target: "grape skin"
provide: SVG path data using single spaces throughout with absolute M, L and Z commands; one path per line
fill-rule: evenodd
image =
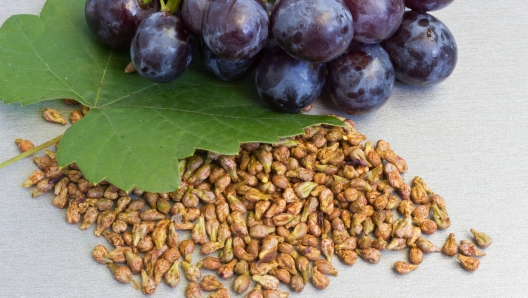
M 436 84 L 447 78 L 453 71 L 456 65 L 458 56 L 457 47 L 454 37 L 446 26 L 438 19 L 424 12 L 411 11 L 407 11 L 399 28 L 390 38 L 382 42 L 382 45 L 388 53 L 394 66 L 396 78 L 408 84 L 422 86 Z
M 207 46 L 202 39 L 199 46 L 200 60 L 203 67 L 214 75 L 218 79 L 224 81 L 233 81 L 243 77 L 254 69 L 260 61 L 261 56 L 260 53 L 247 59 L 237 60 L 228 60 L 222 59 L 215 55 Z
M 133 37 L 140 23 L 151 14 L 159 11 L 159 1 L 153 1 L 148 5 L 144 7 L 139 6 L 136 0 L 87 0 L 85 7 L 85 16 L 87 24 L 89 28 L 97 40 L 108 47 L 120 50 L 129 49 Z
M 269 18 L 264 3 L 260 0 L 215 0 L 210 4 L 205 13 L 202 28 L 204 41 L 214 54 L 223 59 L 230 59 L 235 60 L 242 59 L 246 59 L 257 54 L 262 48 L 268 35 Z
M 205 12 L 207 8 L 210 4 L 212 0 L 185 0 L 182 5 L 181 12 L 183 21 L 186 27 L 195 34 L 202 35 L 202 29 L 203 17 Z
M 300 60 L 315 62 L 326 62 L 335 58 L 345 51 L 352 39 L 354 34 L 353 19 L 351 13 L 342 0 L 280 0 L 276 4 L 271 14 L 270 21 L 273 34 L 281 47 L 289 54 Z
M 296 113 L 313 103 L 319 95 L 324 85 L 325 64 L 303 61 L 296 59 L 285 52 L 280 47 L 276 46 L 267 50 L 260 64 L 257 68 L 255 78 L 258 93 L 263 100 L 272 108 L 280 112 L 289 113 Z
M 393 67 L 391 63 L 388 55 L 382 47 L 378 44 L 364 44 L 352 42 L 348 49 L 339 57 L 332 61 L 327 63 L 327 87 L 330 97 L 336 106 L 341 110 L 349 114 L 359 114 L 371 111 L 381 106 L 388 99 L 392 92 L 395 80 Z
M 365 43 L 378 43 L 385 39 L 394 33 L 402 21 L 404 10 L 404 0 L 384 0 L 380 1 L 364 0 L 344 0 L 351 13 L 352 13 L 354 26 L 354 41 Z
M 194 46 L 194 41 L 192 33 L 186 29 L 181 19 L 168 12 L 160 12 L 151 15 L 141 23 L 132 42 L 130 50 L 132 61 L 139 74 L 155 82 L 163 83 L 173 81 L 184 73 L 187 69 L 192 59 L 192 55 Z
M 405 6 L 413 10 L 424 12 L 431 11 L 439 10 L 444 8 L 453 2 L 455 0 L 405 0 Z

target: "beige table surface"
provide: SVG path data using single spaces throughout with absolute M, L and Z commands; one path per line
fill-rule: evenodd
M 458 65 L 453 75 L 440 85 L 424 89 L 397 85 L 389 102 L 379 110 L 367 116 L 351 117 L 356 123 L 359 131 L 367 135 L 370 140 L 384 139 L 408 162 L 410 171 L 403 176 L 409 181 L 416 175 L 422 176 L 432 189 L 445 198 L 452 221 L 452 227 L 429 238 L 438 245 L 442 245 L 449 232 L 455 233 L 458 240 L 470 238 L 469 228 L 475 227 L 492 235 L 494 243 L 487 251 L 477 272 L 471 273 L 462 270 L 456 260 L 440 254 L 427 255 L 419 270 L 401 277 L 392 271 L 393 262 L 407 258 L 403 252 L 384 252 L 381 262 L 374 266 L 361 261 L 348 268 L 337 263 L 340 276 L 331 278 L 331 285 L 323 292 L 306 285 L 305 292 L 290 297 L 409 297 L 523 297 L 528 291 L 528 258 L 526 253 L 528 245 L 528 88 L 528 2 L 515 0 L 494 1 L 490 0 L 470 1 L 457 0 L 446 9 L 433 13 L 449 27 L 457 41 L 459 52 Z M 124 297 L 143 296 L 130 286 L 118 284 L 110 275 L 110 271 L 92 260 L 91 251 L 95 245 L 106 241 L 65 222 L 63 212 L 50 204 L 51 196 L 32 199 L 29 191 L 19 186 L 36 167 L 29 158 L 0 170 L 0 297 Z M 57 102 L 47 102 L 21 108 L 18 104 L 0 105 L 0 162 L 19 154 L 13 139 L 21 137 L 40 144 L 62 133 L 65 127 L 44 122 L 39 115 L 48 105 L 66 113 L 70 109 Z M 0 25 L 12 14 L 26 13 L 39 14 L 45 0 L 17 1 L 0 0 Z M 181 297 L 186 282 L 182 281 L 178 289 L 172 289 L 164 285 L 158 288 L 155 297 Z M 313 111 L 319 113 L 337 112 L 334 107 L 319 103 Z

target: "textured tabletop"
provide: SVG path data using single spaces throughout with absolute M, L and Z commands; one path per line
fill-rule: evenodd
M 472 273 L 464 271 L 456 260 L 439 253 L 427 255 L 417 271 L 401 276 L 393 272 L 393 262 L 408 259 L 404 252 L 384 252 L 381 261 L 374 266 L 359 260 L 351 268 L 335 262 L 340 275 L 331 278 L 330 285 L 324 292 L 307 285 L 304 292 L 289 297 L 402 297 L 522 297 L 528 291 L 526 250 L 528 202 L 528 97 L 527 93 L 528 63 L 528 5 L 526 1 L 508 0 L 499 2 L 490 0 L 470 1 L 456 0 L 453 4 L 441 11 L 431 13 L 448 26 L 457 41 L 459 53 L 458 64 L 453 74 L 441 84 L 426 88 L 410 87 L 397 83 L 391 99 L 379 110 L 361 117 L 349 117 L 357 124 L 357 129 L 373 141 L 384 139 L 410 166 L 404 177 L 409 183 L 415 175 L 421 176 L 433 190 L 445 199 L 452 223 L 449 229 L 437 232 L 428 239 L 441 246 L 451 231 L 459 240 L 470 239 L 469 229 L 474 228 L 487 232 L 494 240 L 477 271 Z M 90 254 L 95 245 L 107 241 L 66 223 L 63 211 L 51 206 L 51 195 L 32 199 L 30 191 L 19 186 L 35 168 L 30 157 L 0 170 L 0 297 L 139 297 L 144 296 L 130 286 L 116 283 L 108 269 L 94 262 Z M 66 127 L 45 122 L 40 115 L 46 107 L 54 107 L 66 114 L 71 108 L 54 101 L 22 107 L 18 104 L 0 105 L 0 163 L 18 154 L 14 139 L 24 138 L 40 144 L 61 134 Z M 1 0 L 0 5 L 0 25 L 11 15 L 23 13 L 39 14 L 45 0 L 19 1 Z M 160 285 L 154 297 L 170 296 L 181 297 L 186 283 L 183 277 L 180 286 L 175 289 Z M 339 113 L 335 108 L 318 102 L 312 113 Z

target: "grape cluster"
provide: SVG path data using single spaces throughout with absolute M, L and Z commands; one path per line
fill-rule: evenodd
M 155 82 L 168 82 L 176 79 L 186 71 L 193 57 L 195 42 L 202 65 L 215 77 L 224 81 L 237 80 L 254 72 L 257 90 L 262 99 L 272 108 L 280 112 L 295 113 L 309 107 L 326 87 L 330 98 L 339 109 L 350 114 L 364 113 L 378 108 L 390 97 L 396 79 L 411 85 L 424 86 L 441 82 L 453 72 L 458 59 L 456 42 L 448 28 L 439 20 L 426 12 L 444 8 L 455 0 L 266 0 L 175 0 L 86 0 L 86 21 L 97 40 L 114 49 L 130 49 L 132 63 L 140 75 Z

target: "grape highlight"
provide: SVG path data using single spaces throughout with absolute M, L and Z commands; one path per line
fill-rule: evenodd
M 119 50 L 124 50 L 129 49 L 132 39 L 140 23 L 151 14 L 156 12 L 160 9 L 159 2 L 155 0 L 148 4 L 141 4 L 136 0 L 87 0 L 85 7 L 85 16 L 88 27 L 98 41 L 103 44 L 111 48 Z

